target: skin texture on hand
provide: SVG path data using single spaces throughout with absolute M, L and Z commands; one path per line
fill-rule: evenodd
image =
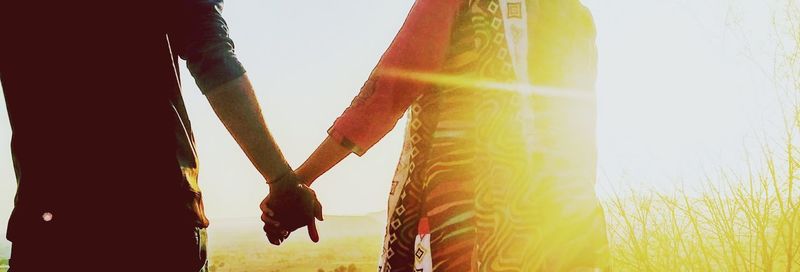
M 316 227 L 316 219 L 323 221 L 322 212 L 322 207 L 313 190 L 301 183 L 295 174 L 291 172 L 271 185 L 269 195 L 261 202 L 262 216 L 262 220 L 264 223 L 264 230 L 270 243 L 277 245 L 281 244 L 288 237 L 289 233 L 307 225 L 310 239 L 315 243 L 320 239 Z

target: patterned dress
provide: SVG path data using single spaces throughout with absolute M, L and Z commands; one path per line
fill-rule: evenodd
M 328 132 L 361 155 L 389 130 L 406 109 L 410 109 L 404 146 L 390 192 L 387 228 L 378 271 L 567 271 L 580 268 L 610 270 L 603 212 L 594 193 L 595 159 L 593 83 L 595 76 L 594 30 L 590 15 L 577 1 L 465 0 L 418 0 L 398 36 L 354 102 Z

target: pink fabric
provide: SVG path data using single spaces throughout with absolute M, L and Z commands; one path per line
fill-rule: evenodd
M 331 137 L 350 148 L 360 156 L 387 134 L 396 124 L 410 104 L 420 96 L 429 84 L 404 77 L 398 76 L 394 73 L 386 74 L 385 71 L 403 71 L 419 73 L 434 73 L 440 70 L 449 46 L 451 31 L 461 0 L 417 0 L 392 44 L 386 51 L 372 74 L 350 106 L 335 122 L 329 131 Z

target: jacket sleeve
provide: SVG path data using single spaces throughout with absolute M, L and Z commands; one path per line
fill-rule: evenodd
M 408 15 L 404 24 L 353 102 L 334 123 L 328 132 L 331 137 L 360 156 L 362 155 L 390 131 L 413 101 L 418 98 L 429 84 L 406 75 L 410 73 L 417 74 L 435 73 L 439 71 L 444 61 L 449 46 L 452 29 L 461 0 L 417 0 Z
M 205 93 L 224 83 L 237 78 L 244 74 L 245 70 L 234 53 L 234 44 L 228 33 L 228 26 L 221 14 L 223 6 L 223 0 L 176 0 L 176 20 L 173 24 L 169 34 L 170 42 L 173 48 L 181 58 L 186 60 L 188 68 L 200 89 Z

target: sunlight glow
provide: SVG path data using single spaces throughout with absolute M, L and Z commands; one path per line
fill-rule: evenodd
M 376 72 L 377 75 L 384 76 L 395 77 L 414 80 L 427 83 L 453 87 L 466 87 L 490 90 L 500 90 L 514 92 L 524 95 L 534 95 L 548 97 L 588 100 L 592 100 L 596 97 L 593 91 L 579 90 L 575 90 L 563 88 L 557 88 L 520 83 L 501 82 L 481 80 L 473 77 L 462 75 L 452 75 L 437 73 L 432 73 L 420 72 L 397 69 L 383 69 Z

